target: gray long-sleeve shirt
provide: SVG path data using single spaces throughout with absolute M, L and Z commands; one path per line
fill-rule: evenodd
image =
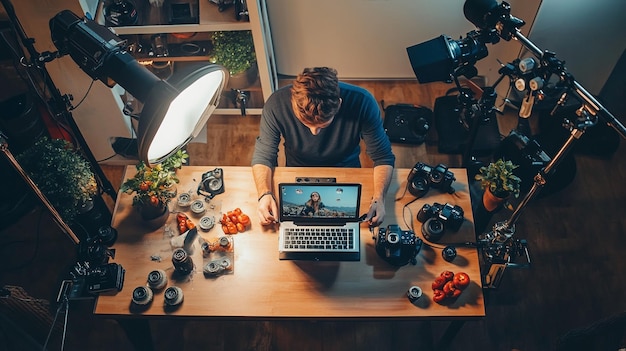
M 332 123 L 315 135 L 297 119 L 293 112 L 290 99 L 290 86 L 283 87 L 270 96 L 263 109 L 260 125 L 260 134 L 257 138 L 251 164 L 262 164 L 272 168 L 277 166 L 277 155 L 281 134 L 285 140 L 286 166 L 355 167 L 360 167 L 359 154 L 361 137 L 364 141 L 367 154 L 374 161 L 374 166 L 383 165 L 394 166 L 395 160 L 390 141 L 384 131 L 380 110 L 374 97 L 366 90 L 360 87 L 341 82 L 339 84 L 342 104 Z

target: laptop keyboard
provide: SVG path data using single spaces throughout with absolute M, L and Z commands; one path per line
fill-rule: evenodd
M 298 251 L 351 251 L 355 250 L 354 229 L 340 228 L 286 228 L 284 234 L 284 249 Z

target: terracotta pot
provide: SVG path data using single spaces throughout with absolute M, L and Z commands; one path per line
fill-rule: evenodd
M 509 196 L 503 197 L 499 197 L 495 195 L 494 195 L 488 188 L 484 190 L 483 197 L 482 199 L 484 208 L 489 212 L 493 212 L 501 207 L 508 197 Z
M 157 229 L 163 226 L 167 222 L 170 213 L 168 208 L 166 204 L 162 204 L 159 206 L 153 206 L 148 204 L 138 207 L 138 210 L 141 216 L 141 217 L 148 226 L 153 229 Z
M 258 72 L 258 67 L 255 62 L 250 68 L 243 72 L 230 76 L 228 82 L 227 86 L 232 89 L 244 89 L 249 87 L 257 80 Z

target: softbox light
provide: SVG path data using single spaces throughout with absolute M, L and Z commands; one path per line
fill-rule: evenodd
M 175 74 L 166 81 L 159 78 L 136 60 L 125 48 L 126 43 L 107 28 L 91 20 L 80 18 L 69 10 L 63 10 L 51 19 L 49 23 L 52 39 L 61 56 L 69 54 L 82 70 L 95 80 L 99 80 L 111 88 L 117 83 L 143 104 L 138 126 L 138 143 L 139 159 L 149 164 L 159 163 L 183 147 L 200 132 L 219 102 L 219 98 L 227 82 L 229 72 L 221 66 L 213 64 L 196 64 Z

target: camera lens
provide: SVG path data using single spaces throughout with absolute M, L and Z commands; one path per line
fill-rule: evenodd
M 139 286 L 133 290 L 132 297 L 132 302 L 138 305 L 139 305 L 143 306 L 148 304 L 152 301 L 153 297 L 153 292 L 148 288 L 144 286 Z
M 413 302 L 417 301 L 422 295 L 422 290 L 420 287 L 416 286 L 411 286 L 407 292 L 407 296 L 410 301 Z
M 442 251 L 442 256 L 446 262 L 451 262 L 456 258 L 457 254 L 457 252 L 454 246 L 446 246 Z
M 171 306 L 176 306 L 182 303 L 183 301 L 183 292 L 180 288 L 175 286 L 171 286 L 166 289 L 164 293 L 164 301 L 166 305 Z
M 429 240 L 434 242 L 440 239 L 444 232 L 444 225 L 442 221 L 437 218 L 431 218 L 422 224 L 422 233 L 425 239 Z
M 427 193 L 429 189 L 429 185 L 427 180 L 423 178 L 419 177 L 417 177 L 410 182 L 408 184 L 408 189 L 409 193 L 418 198 L 422 197 Z
M 443 177 L 442 178 L 442 173 L 438 172 L 432 172 L 430 175 L 430 179 L 432 183 L 436 184 L 440 183 Z
M 220 247 L 221 247 L 226 250 L 230 248 L 231 244 L 231 240 L 227 237 L 225 236 L 221 236 L 223 237 L 220 237 L 218 242 L 219 242 Z
M 209 181 L 208 188 L 212 191 L 217 191 L 221 188 L 223 183 L 221 179 L 216 178 Z
M 113 227 L 106 225 L 108 226 L 101 226 L 98 230 L 97 239 L 95 240 L 98 240 L 104 245 L 108 247 L 112 246 L 115 242 L 117 238 L 117 229 L 116 231 Z
M 399 243 L 400 239 L 400 236 L 396 233 L 389 233 L 387 237 L 387 239 L 388 243 L 393 245 Z
M 459 40 L 453 40 L 448 38 L 447 42 L 451 55 L 452 59 L 458 67 L 462 66 L 466 64 L 473 65 L 477 61 L 487 56 L 488 52 L 486 45 L 482 42 L 480 37 L 473 33 L 469 33 L 466 38 Z
M 206 210 L 204 204 L 202 200 L 196 200 L 191 203 L 191 210 L 194 214 L 199 215 L 204 214 Z
M 211 261 L 213 262 L 210 262 L 204 266 L 203 273 L 209 275 L 217 275 L 221 273 L 224 269 L 224 268 L 221 263 L 216 261 Z
M 151 272 L 150 272 L 148 276 L 148 283 L 149 287 L 153 289 L 158 290 L 162 289 L 167 283 L 167 277 L 164 271 L 162 270 L 155 270 Z
M 194 265 L 191 256 L 189 256 L 185 250 L 180 247 L 173 252 L 172 257 L 172 261 L 176 271 L 183 274 L 188 274 L 192 272 Z

